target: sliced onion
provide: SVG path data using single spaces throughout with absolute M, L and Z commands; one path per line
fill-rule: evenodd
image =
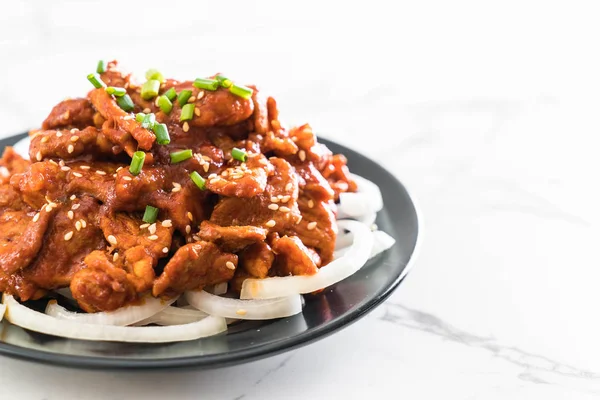
M 262 320 L 286 317 L 300 313 L 302 310 L 302 302 L 301 297 L 297 294 L 285 297 L 263 300 L 242 300 L 222 297 L 211 294 L 205 291 L 190 291 L 185 293 L 185 297 L 192 306 L 208 314 L 229 318 L 252 320 Z
M 354 218 L 369 214 L 376 212 L 375 206 L 372 202 L 369 194 L 360 192 L 354 193 L 340 193 L 339 197 L 338 214 Z
M 380 230 L 372 232 L 374 240 L 373 247 L 371 251 L 370 259 L 385 251 L 389 249 L 396 243 L 395 239 L 386 233 Z
M 67 310 L 52 300 L 48 302 L 45 312 L 49 315 L 58 319 L 67 320 L 83 323 L 102 325 L 127 326 L 152 316 L 160 312 L 174 302 L 176 298 L 164 300 L 149 296 L 143 299 L 144 303 L 140 305 L 125 306 L 114 311 L 93 313 L 76 313 Z
M 169 306 L 158 313 L 146 319 L 140 321 L 135 324 L 137 326 L 141 326 L 151 324 L 155 324 L 164 326 L 185 324 L 199 321 L 207 316 L 207 314 L 196 309 L 188 309 Z
M 192 340 L 217 334 L 226 331 L 227 326 L 224 318 L 212 316 L 207 317 L 197 322 L 182 325 L 172 326 L 130 327 L 82 323 L 69 320 L 62 320 L 33 310 L 21 304 L 10 295 L 4 294 L 3 302 L 7 309 L 6 317 L 8 321 L 23 328 L 46 334 L 75 339 L 105 341 L 155 343 L 172 342 Z
M 6 306 L 4 304 L 0 304 L 0 320 L 1 322 L 3 318 L 6 310 Z
M 358 192 L 368 195 L 372 208 L 376 212 L 382 210 L 384 205 L 382 195 L 380 190 L 378 186 L 374 183 L 367 179 L 355 174 L 351 174 L 352 179 L 355 181 L 358 187 Z
M 228 284 L 227 282 L 224 282 L 214 285 L 212 293 L 218 296 L 227 293 L 228 289 Z
M 373 244 L 373 236 L 369 228 L 360 222 L 349 220 L 342 220 L 337 222 L 339 230 L 346 229 L 352 232 L 354 239 L 353 243 L 345 255 L 322 268 L 316 274 L 309 276 L 297 276 L 275 277 L 260 279 L 247 279 L 243 282 L 240 298 L 245 299 L 269 299 L 313 292 L 334 284 L 350 276 L 360 269 L 368 260 Z
M 30 160 L 29 151 L 30 143 L 30 139 L 29 137 L 25 137 L 17 142 L 17 143 L 13 145 L 14 151 L 26 160 Z

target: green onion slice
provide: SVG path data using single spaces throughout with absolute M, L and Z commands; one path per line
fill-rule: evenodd
M 232 86 L 232 81 L 226 77 L 221 75 L 217 75 L 215 78 L 219 83 L 221 87 L 228 88 Z
M 179 105 L 183 107 L 187 102 L 192 95 L 192 91 L 190 90 L 182 90 L 179 94 L 177 98 Z
M 195 104 L 187 104 L 183 106 L 180 117 L 180 121 L 183 121 L 192 120 L 194 115 Z
M 166 95 L 160 95 L 158 99 L 158 105 L 161 110 L 162 111 L 166 114 L 170 113 L 173 107 L 172 103 Z
M 162 73 L 155 69 L 150 69 L 146 72 L 145 76 L 147 80 L 157 80 L 161 83 L 163 83 L 165 81 L 164 77 Z
M 155 98 L 158 94 L 160 87 L 160 81 L 153 79 L 147 81 L 142 85 L 141 94 L 142 98 L 145 100 L 149 100 Z
M 144 163 L 145 157 L 145 153 L 141 151 L 136 151 L 133 155 L 129 170 L 131 174 L 136 175 L 138 175 L 141 171 Z
M 155 222 L 157 220 L 159 209 L 155 207 L 148 205 L 147 205 L 143 216 L 142 218 L 143 222 L 151 224 Z
M 135 117 L 136 121 L 141 123 L 143 120 L 146 114 L 142 113 L 137 113 Z
M 174 101 L 174 100 L 177 96 L 176 90 L 173 87 L 163 94 L 172 102 Z
M 103 60 L 99 60 L 97 66 L 96 72 L 99 74 L 101 74 L 105 72 L 106 70 L 106 62 Z
M 127 112 L 133 111 L 134 107 L 134 103 L 129 95 L 125 94 L 124 96 L 116 98 L 117 103 L 121 109 L 122 109 Z
M 123 96 L 127 93 L 125 88 L 115 87 L 110 86 L 112 87 L 108 87 L 105 89 L 107 93 L 116 96 L 114 97 L 119 97 Z
M 166 145 L 170 143 L 170 138 L 167 126 L 163 123 L 156 123 L 154 124 L 154 128 L 153 130 L 156 136 L 157 142 L 160 145 Z
M 155 118 L 155 114 L 151 113 L 147 114 L 146 114 L 141 122 L 141 126 L 146 129 L 153 129 L 156 120 Z
M 190 174 L 190 179 L 194 182 L 199 189 L 204 190 L 206 189 L 206 181 L 198 172 L 194 171 Z
M 239 85 L 235 85 L 234 83 L 229 89 L 230 92 L 236 95 L 245 99 L 250 99 L 253 93 L 252 89 L 245 86 Z
M 214 79 L 207 79 L 197 78 L 192 85 L 196 87 L 196 88 L 203 89 L 211 91 L 214 91 L 218 89 L 219 85 L 220 85 L 218 80 Z
M 247 155 L 246 150 L 237 148 L 234 147 L 231 152 L 231 154 L 233 158 L 242 162 L 245 162 L 247 158 Z
M 106 86 L 104 82 L 101 80 L 100 76 L 96 73 L 92 73 L 88 75 L 87 74 L 87 79 L 92 83 L 95 88 L 101 88 Z
M 171 153 L 170 154 L 171 161 L 173 164 L 178 163 L 179 163 L 188 159 L 192 158 L 193 154 L 191 149 L 187 149 L 185 150 L 178 151 Z

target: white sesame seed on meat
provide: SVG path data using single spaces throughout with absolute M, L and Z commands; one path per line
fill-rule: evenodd
M 45 137 L 42 137 L 41 142 L 41 143 L 45 143 L 50 139 L 46 136 L 43 136 Z
M 308 230 L 312 230 L 316 228 L 317 224 L 317 223 L 318 222 L 315 221 L 311 222 L 307 224 L 307 228 Z
M 61 131 L 57 131 L 56 134 L 56 136 L 60 138 L 61 136 L 62 138 L 62 134 L 63 135 Z
M 271 210 L 275 211 L 279 209 L 279 206 L 277 204 L 271 203 L 273 204 L 269 204 L 268 208 Z
M 142 224 L 138 227 L 142 230 L 143 229 L 149 228 L 148 227 L 151 225 L 148 223 L 143 223 L 145 224 Z
M 68 218 L 72 220 L 74 218 L 74 214 L 72 210 L 69 210 L 67 214 Z
M 164 227 L 171 227 L 172 225 L 172 221 L 168 219 L 169 220 L 166 220 L 162 221 L 161 225 Z
M 79 231 L 81 230 L 81 223 L 78 219 L 78 221 L 76 221 L 75 226 L 76 230 Z
M 274 227 L 276 225 L 276 221 L 272 220 L 269 220 L 265 225 L 268 227 Z
M 37 161 L 41 161 L 42 159 L 41 151 L 38 151 L 36 154 L 36 159 Z
M 32 222 L 36 222 L 38 221 L 40 216 L 39 212 L 35 214 L 32 220 L 34 221 Z
M 77 210 L 80 206 L 80 204 L 78 203 L 74 204 L 73 204 L 71 208 L 73 210 Z
M 158 239 L 158 236 L 156 235 L 152 235 L 147 237 L 149 238 L 147 239 L 154 241 Z
M 233 262 L 229 261 L 226 262 L 226 267 L 229 269 L 234 270 L 236 268 Z
M 115 245 L 117 244 L 117 240 L 115 236 L 113 235 L 108 235 L 107 239 L 108 241 L 111 245 Z
M 279 207 L 279 211 L 280 211 L 285 213 L 290 211 L 290 208 L 283 206 L 281 207 Z
M 61 166 L 61 170 L 67 172 L 65 171 L 69 171 L 71 168 L 67 166 L 63 166 L 62 168 Z
M 123 176 L 123 180 L 128 181 L 132 181 L 132 177 L 128 176 Z
M 148 227 L 148 229 L 149 233 L 154 234 L 155 234 L 157 229 L 156 224 L 157 223 L 154 223 Z
M 119 255 L 118 253 L 114 253 L 113 258 L 113 262 L 116 262 L 118 260 L 119 256 Z
M 286 195 L 282 197 L 281 200 L 283 203 L 287 203 L 290 199 L 290 196 L 288 195 Z
M 209 168 L 210 168 L 210 164 L 206 163 L 203 166 L 204 171 L 207 172 L 208 172 Z
M 293 187 L 293 185 L 290 181 L 287 185 L 286 183 L 285 189 L 286 191 L 290 191 Z
M 76 199 L 76 195 L 74 194 L 70 196 L 70 200 L 72 200 L 72 201 Z
M 299 158 L 301 161 L 305 161 L 306 159 L 306 152 L 304 150 L 300 150 L 298 153 Z
M 72 174 L 76 177 L 80 178 L 84 176 L 83 175 L 77 172 L 73 172 Z
M 108 174 L 104 171 L 98 170 L 94 171 L 96 172 L 96 174 L 100 175 L 104 175 Z
M 79 220 L 81 221 L 82 228 L 86 228 L 87 224 L 85 220 L 83 219 Z
M 75 135 L 70 138 L 70 139 L 72 142 L 76 142 L 79 138 L 79 136 Z
M 191 231 L 191 227 L 190 225 L 186 225 L 185 230 L 188 235 Z
M 169 251 L 170 250 L 166 247 L 165 246 L 162 250 L 163 253 L 167 254 Z
M 270 199 L 271 202 L 273 203 L 277 203 L 279 202 L 279 198 L 275 196 L 272 196 Z
M 71 144 L 69 144 L 69 146 L 67 148 L 68 153 L 70 154 L 74 152 L 74 146 Z
M 64 239 L 65 241 L 69 241 L 73 236 L 73 231 L 70 231 L 68 232 L 64 235 Z
M 184 132 L 188 132 L 189 130 L 189 125 L 187 121 L 183 123 L 183 130 Z
M 314 206 L 314 202 L 311 198 L 308 202 L 308 206 L 309 208 L 313 208 Z
M 92 167 L 85 165 L 80 166 L 80 168 L 84 170 L 88 170 Z
M 186 215 L 187 215 L 187 218 L 191 221 L 195 220 L 194 219 L 193 215 L 189 210 Z

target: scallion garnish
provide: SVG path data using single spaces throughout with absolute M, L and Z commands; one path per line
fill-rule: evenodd
M 215 79 L 207 79 L 197 78 L 192 85 L 200 89 L 203 89 L 213 91 L 217 90 L 219 86 L 219 81 Z
M 168 90 L 168 91 L 164 93 L 164 97 L 165 95 L 172 103 L 174 100 L 177 96 L 176 90 L 173 87 Z
M 95 71 L 99 74 L 101 74 L 105 72 L 106 70 L 106 62 L 103 60 L 99 60 L 97 66 L 97 70 Z
M 106 90 L 106 92 L 116 97 L 120 97 L 126 94 L 126 89 L 118 87 L 108 87 L 104 90 Z
M 188 159 L 192 158 L 193 154 L 191 149 L 187 149 L 185 150 L 178 151 L 171 153 L 170 154 L 171 162 L 174 163 L 179 163 Z
M 141 151 L 136 151 L 133 155 L 129 170 L 131 174 L 136 175 L 138 175 L 141 171 L 144 163 L 145 157 L 145 153 Z
M 229 89 L 230 92 L 236 95 L 245 99 L 250 99 L 253 93 L 252 89 L 245 86 L 233 84 Z
M 190 174 L 190 176 L 191 180 L 195 183 L 198 188 L 202 190 L 205 190 L 206 186 L 206 181 L 198 172 L 194 171 Z
M 87 79 L 92 83 L 95 88 L 101 88 L 106 86 L 104 82 L 101 79 L 99 75 L 95 73 L 90 73 L 92 74 L 87 75 Z
M 183 121 L 192 120 L 194 115 L 195 105 L 196 104 L 187 104 L 183 106 L 180 117 L 180 121 Z
M 147 204 L 142 220 L 143 220 L 143 222 L 151 224 L 155 222 L 157 220 L 159 209 L 155 207 L 148 205 Z
M 168 130 L 166 124 L 156 123 L 154 124 L 154 128 L 153 130 L 156 136 L 157 143 L 160 145 L 166 145 L 170 143 L 170 138 Z
M 131 112 L 134 108 L 134 104 L 130 96 L 126 94 L 124 96 L 118 97 L 116 99 L 117 103 L 121 109 L 127 112 Z
M 155 98 L 158 94 L 160 87 L 160 83 L 157 79 L 152 79 L 147 81 L 142 85 L 141 94 L 142 98 L 145 100 L 149 100 Z
M 136 121 L 141 123 L 143 120 L 146 114 L 142 113 L 137 113 L 135 117 Z
M 151 113 L 147 114 L 145 114 L 145 115 L 141 122 L 141 126 L 146 129 L 153 129 L 155 124 L 156 119 L 155 118 L 155 114 Z
M 233 158 L 242 162 L 245 162 L 247 157 L 247 155 L 246 150 L 237 148 L 234 147 L 231 152 L 231 154 Z
M 147 80 L 157 80 L 161 83 L 163 83 L 165 79 L 161 72 L 155 69 L 150 69 L 146 72 L 145 76 Z
M 159 95 L 157 102 L 159 107 L 165 114 L 169 114 L 171 111 L 173 107 L 172 103 L 166 95 L 161 95 L 160 97 Z
M 221 75 L 217 75 L 215 78 L 219 83 L 221 87 L 228 88 L 232 86 L 232 81 L 226 77 Z
M 182 90 L 178 95 L 177 100 L 180 106 L 184 106 L 192 95 L 192 91 L 190 90 Z

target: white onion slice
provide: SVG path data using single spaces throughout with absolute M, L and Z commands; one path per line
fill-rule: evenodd
M 146 319 L 140 321 L 135 324 L 137 326 L 142 326 L 150 324 L 155 324 L 164 326 L 185 324 L 199 321 L 207 316 L 207 314 L 196 309 L 188 309 L 169 306 L 156 314 Z
M 160 312 L 174 302 L 176 298 L 164 300 L 149 296 L 144 299 L 144 304 L 126 306 L 110 312 L 86 313 L 77 313 L 69 311 L 56 303 L 56 301 L 49 301 L 45 310 L 46 314 L 61 320 L 69 320 L 81 323 L 104 325 L 124 326 L 133 324 L 137 322 L 150 317 Z
M 382 195 L 380 190 L 378 186 L 374 183 L 367 179 L 355 174 L 351 174 L 352 179 L 355 181 L 358 187 L 358 192 L 368 195 L 372 208 L 376 212 L 382 210 L 384 205 Z
M 395 239 L 386 233 L 380 230 L 372 232 L 374 239 L 373 247 L 371 251 L 370 259 L 385 251 L 389 249 L 396 243 Z
M 0 320 L 1 322 L 3 318 L 6 310 L 6 306 L 4 304 L 0 304 Z
M 14 151 L 26 160 L 30 159 L 29 155 L 30 139 L 29 137 L 25 137 L 17 142 L 17 143 L 13 145 Z
M 354 193 L 349 192 L 347 193 L 340 193 L 339 197 L 338 214 L 341 215 L 354 218 L 373 213 L 377 211 L 375 208 L 376 204 L 373 203 L 369 194 L 360 192 Z
M 349 220 L 342 220 L 337 222 L 339 230 L 346 229 L 352 232 L 354 239 L 353 243 L 344 256 L 333 261 L 319 270 L 316 274 L 309 276 L 297 276 L 275 277 L 260 279 L 247 279 L 243 282 L 240 298 L 245 299 L 269 299 L 313 292 L 334 284 L 350 276 L 360 269 L 368 260 L 373 244 L 373 236 L 369 228 L 360 222 Z
M 33 331 L 62 337 L 85 340 L 130 342 L 153 343 L 174 342 L 192 340 L 217 334 L 226 331 L 227 326 L 224 318 L 212 316 L 207 317 L 197 322 L 182 325 L 172 326 L 130 327 L 92 324 L 76 322 L 69 320 L 62 320 L 33 310 L 21 304 L 10 295 L 3 295 L 3 302 L 7 309 L 6 319 L 13 324 Z
M 228 318 L 251 320 L 262 320 L 280 318 L 297 314 L 302 311 L 302 303 L 301 298 L 298 294 L 285 297 L 265 300 L 242 300 L 222 297 L 211 294 L 205 291 L 189 291 L 184 294 L 189 303 L 196 308 L 211 315 L 215 315 Z

